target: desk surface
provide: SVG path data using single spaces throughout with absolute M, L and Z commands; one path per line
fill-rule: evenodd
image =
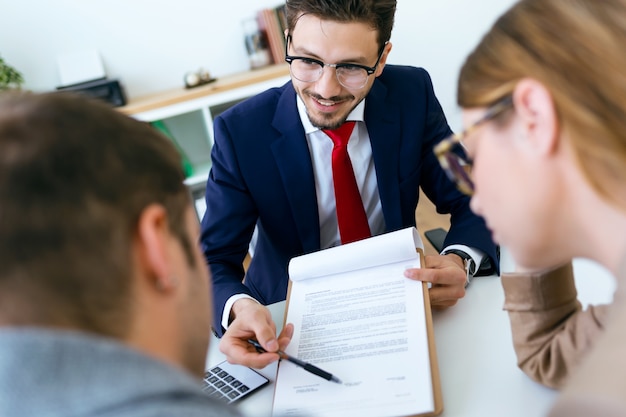
M 465 297 L 455 306 L 444 311 L 433 311 L 433 318 L 444 405 L 443 417 L 488 417 L 492 416 L 529 417 L 545 415 L 556 397 L 556 391 L 544 387 L 532 381 L 517 368 L 515 355 L 513 350 L 508 315 L 502 309 L 504 297 L 499 277 L 477 277 L 469 286 Z M 584 302 L 606 302 L 611 299 L 614 286 L 613 280 L 605 270 L 587 261 L 575 260 L 579 298 Z M 238 407 L 248 416 L 270 416 L 274 385 L 270 384 L 240 403 Z M 225 358 L 218 349 L 219 341 L 213 337 L 207 359 L 208 365 L 214 365 Z M 281 323 L 284 312 L 284 301 L 269 307 L 277 324 Z M 276 363 L 260 371 L 273 382 L 276 374 Z M 511 262 L 507 254 L 503 252 L 503 270 L 510 270 L 505 266 Z

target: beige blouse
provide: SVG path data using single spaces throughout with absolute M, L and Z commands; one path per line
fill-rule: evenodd
M 504 309 L 508 311 L 513 334 L 513 341 L 519 367 L 534 380 L 550 387 L 559 388 L 563 385 L 571 371 L 577 367 L 580 361 L 597 339 L 606 322 L 608 309 L 607 305 L 590 306 L 583 311 L 577 297 L 572 265 L 569 263 L 561 267 L 543 273 L 531 274 L 502 274 L 502 283 L 505 294 Z
M 563 388 L 550 414 L 551 417 L 604 416 L 626 416 L 626 301 L 622 293 L 624 286 L 621 281 L 626 281 L 626 267 L 618 280 L 618 288 L 612 305 L 591 306 L 584 311 L 577 300 L 572 265 L 568 264 L 553 270 L 535 274 L 504 274 L 502 280 L 505 296 L 505 306 L 511 322 L 514 346 L 520 368 L 533 379 L 548 386 Z

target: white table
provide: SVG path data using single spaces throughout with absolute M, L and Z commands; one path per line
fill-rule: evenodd
M 465 297 L 455 306 L 444 311 L 433 311 L 433 318 L 444 405 L 443 417 L 502 417 L 532 417 L 545 415 L 556 397 L 557 392 L 539 385 L 531 380 L 517 368 L 515 355 L 513 350 L 508 315 L 502 309 L 504 297 L 499 277 L 477 277 L 469 286 Z M 585 303 L 610 302 L 614 288 L 614 281 L 605 270 L 588 261 L 575 260 L 579 298 Z M 276 365 L 275 363 L 259 371 L 273 382 L 237 405 L 248 416 L 270 416 Z M 214 365 L 225 358 L 218 349 L 218 340 L 213 337 L 207 359 L 207 365 Z M 269 306 L 277 325 L 281 325 L 284 312 L 284 301 Z M 503 249 L 502 260 L 503 270 L 512 270 L 512 262 L 507 252 Z

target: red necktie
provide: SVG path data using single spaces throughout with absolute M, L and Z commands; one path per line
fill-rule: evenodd
M 347 145 L 355 124 L 354 120 L 345 123 L 336 130 L 323 130 L 332 140 L 334 144 L 332 155 L 332 167 L 338 224 L 342 244 L 348 243 L 363 239 L 371 236 L 367 218 L 354 174 L 353 168 L 348 154 Z

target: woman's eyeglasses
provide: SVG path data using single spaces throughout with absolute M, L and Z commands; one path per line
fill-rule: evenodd
M 486 122 L 492 120 L 501 114 L 506 110 L 513 106 L 512 96 L 506 96 L 488 108 L 484 115 L 470 126 L 459 134 L 455 134 L 445 139 L 435 146 L 434 152 L 440 164 L 446 173 L 449 179 L 455 183 L 460 191 L 467 195 L 472 195 L 474 190 L 474 185 L 471 179 L 470 174 L 472 164 L 471 160 L 467 157 L 464 147 L 463 142 L 468 136 L 480 126 Z

